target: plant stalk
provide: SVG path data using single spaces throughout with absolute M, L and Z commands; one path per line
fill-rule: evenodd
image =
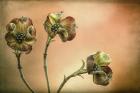
M 57 93 L 60 93 L 62 89 L 64 86 L 68 81 L 69 80 L 74 77 L 79 76 L 83 78 L 83 77 L 80 75 L 85 74 L 88 72 L 86 71 L 88 70 L 84 69 L 85 63 L 83 61 L 83 64 L 81 68 L 73 73 L 67 77 L 64 75 L 64 79 L 62 83 L 60 85 L 57 91 Z
M 51 92 L 49 81 L 48 74 L 48 69 L 47 58 L 47 54 L 48 48 L 51 42 L 52 38 L 48 36 L 45 49 L 44 56 L 44 69 L 46 81 L 47 83 L 48 93 L 52 93 Z
M 21 53 L 15 53 L 17 60 L 18 64 L 17 64 L 19 72 L 21 79 L 26 86 L 30 91 L 31 93 L 35 93 L 28 83 L 25 79 L 22 69 L 20 58 L 21 58 Z

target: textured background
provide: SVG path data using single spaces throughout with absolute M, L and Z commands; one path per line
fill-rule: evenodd
M 22 55 L 22 65 L 23 65 L 26 78 L 34 90 L 40 93 L 46 92 L 46 84 L 44 75 L 43 70 L 43 55 L 45 43 L 47 38 L 47 34 L 44 30 L 43 23 L 48 13 L 58 11 L 64 11 L 64 16 L 70 15 L 75 17 L 78 28 L 77 29 L 77 36 L 72 42 L 62 43 L 58 36 L 55 38 L 55 42 L 53 42 L 49 48 L 48 54 L 49 68 L 49 76 L 53 92 L 55 92 L 58 87 L 62 81 L 64 74 L 68 75 L 78 69 L 81 65 L 81 59 L 86 59 L 87 56 L 99 50 L 105 51 L 110 54 L 113 61 L 110 66 L 114 72 L 112 80 L 109 85 L 105 87 L 93 84 L 92 80 L 92 76 L 87 75 L 83 75 L 85 79 L 79 78 L 81 77 L 76 77 L 70 80 L 63 89 L 63 93 L 83 93 L 81 92 L 88 93 L 106 93 L 104 92 L 111 93 L 133 93 L 137 92 L 140 93 L 140 37 L 140 6 L 139 1 L 131 0 L 132 1 L 122 0 L 91 0 L 83 1 L 79 0 L 55 1 L 54 0 L 50 1 L 17 1 L 7 0 L 3 1 L 0 1 L 0 93 L 29 93 L 29 92 L 20 79 L 19 74 L 17 68 L 15 55 L 11 52 L 13 52 L 6 44 L 4 38 L 5 32 L 5 26 L 12 18 L 24 16 L 30 17 L 32 19 L 37 31 L 37 42 L 33 45 L 33 50 L 30 54 L 26 55 Z

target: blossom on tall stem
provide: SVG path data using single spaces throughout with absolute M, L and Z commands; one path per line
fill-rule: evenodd
M 62 41 L 63 42 L 70 41 L 74 39 L 76 35 L 76 31 L 75 30 L 76 26 L 75 23 L 75 19 L 73 17 L 69 16 L 65 17 L 67 18 L 62 18 L 62 12 L 56 12 L 52 13 L 49 13 L 44 23 L 44 28 L 48 34 L 48 38 L 46 44 L 44 55 L 44 70 L 47 83 L 48 93 L 50 93 L 51 92 L 49 80 L 48 73 L 47 57 L 47 51 L 50 44 L 53 38 L 58 34 Z
M 23 71 L 22 72 L 21 60 L 20 60 L 22 52 L 25 52 L 27 54 L 31 52 L 33 43 L 36 41 L 36 31 L 34 27 L 31 19 L 27 17 L 23 17 L 23 16 L 19 18 L 15 18 L 10 21 L 6 26 L 6 28 L 7 32 L 5 36 L 5 40 L 7 41 L 7 45 L 15 51 L 14 53 L 15 53 L 17 60 L 17 66 L 19 71 L 20 77 L 23 82 L 29 90 L 31 93 L 35 93 L 33 89 L 31 88 L 29 84 L 25 79 Z

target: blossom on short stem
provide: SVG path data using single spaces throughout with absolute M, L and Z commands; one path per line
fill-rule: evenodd
M 96 84 L 100 85 L 104 85 L 104 86 L 109 84 L 109 80 L 110 81 L 112 77 L 112 73 L 113 73 L 111 69 L 108 65 L 110 64 L 111 60 L 108 54 L 107 54 L 103 52 L 100 52 L 100 51 L 96 53 L 92 55 L 91 55 L 88 57 L 86 63 L 87 61 L 87 68 L 88 74 L 94 75 L 93 76 L 93 82 Z
M 7 24 L 6 29 L 8 31 L 5 36 L 6 42 L 7 40 L 7 45 L 13 49 L 17 51 L 26 52 L 26 53 L 30 53 L 30 52 L 32 49 L 32 45 L 36 40 L 36 31 L 34 27 L 31 19 L 26 17 L 21 17 L 19 18 L 15 18 L 13 19 Z
M 76 26 L 75 23 L 75 19 L 73 17 L 69 16 L 63 19 L 62 18 L 62 12 L 58 12 L 54 13 L 49 13 L 44 24 L 44 27 L 48 34 L 48 37 L 49 35 L 52 39 L 53 38 L 58 34 L 63 42 L 69 41 L 73 40 L 76 35 L 76 31 L 75 30 Z

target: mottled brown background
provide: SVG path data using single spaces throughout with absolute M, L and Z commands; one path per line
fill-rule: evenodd
M 81 77 L 76 77 L 70 80 L 63 89 L 63 93 L 99 93 L 99 92 L 104 93 L 136 93 L 134 92 L 140 93 L 140 4 L 140 0 L 128 0 L 130 1 L 124 0 L 76 0 L 78 1 L 72 0 L 56 1 L 52 0 L 46 1 L 17 1 L 7 0 L 3 1 L 0 1 L 0 93 L 29 93 L 29 92 L 20 79 L 19 74 L 17 68 L 15 55 L 11 52 L 13 52 L 6 44 L 4 38 L 5 32 L 5 26 L 11 19 L 16 17 L 27 16 L 32 18 L 35 27 L 37 31 L 37 41 L 33 47 L 33 51 L 28 55 L 22 55 L 22 65 L 23 65 L 26 78 L 29 82 L 33 89 L 39 93 L 43 93 L 47 92 L 45 79 L 43 71 L 43 59 L 44 46 L 47 38 L 47 34 L 44 30 L 43 23 L 48 13 L 58 11 L 64 11 L 65 16 L 71 15 L 71 16 L 75 17 L 78 28 L 77 29 L 77 36 L 72 42 L 62 43 L 58 36 L 55 38 L 55 42 L 53 42 L 49 48 L 49 54 L 48 58 L 49 64 L 49 76 L 53 92 L 55 92 L 59 85 L 63 79 L 64 74 L 68 75 L 78 69 L 81 65 L 81 59 L 86 59 L 86 57 L 96 51 L 101 50 L 106 52 L 110 54 L 113 61 L 110 66 L 114 72 L 112 80 L 109 85 L 105 87 L 93 84 L 92 80 L 92 76 L 84 75 L 85 79 L 79 78 Z

